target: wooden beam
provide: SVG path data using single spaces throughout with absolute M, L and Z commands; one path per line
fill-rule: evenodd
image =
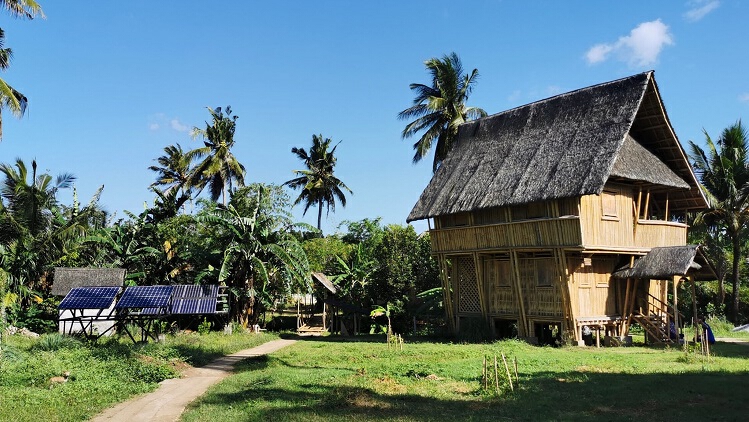
M 485 319 L 488 318 L 488 302 L 486 296 L 486 289 L 484 284 L 483 279 L 484 272 L 477 252 L 474 252 L 472 255 L 474 261 L 476 280 L 478 290 L 479 298 L 479 303 L 482 315 Z
M 519 269 L 519 260 L 517 255 L 517 251 L 513 250 L 510 254 L 510 260 L 513 271 L 513 279 L 515 290 L 515 296 L 518 303 L 518 311 L 520 318 L 518 326 L 519 331 L 518 335 L 522 337 L 527 337 L 530 331 L 529 329 L 523 296 L 522 291 L 522 286 Z
M 645 201 L 644 214 L 645 212 L 644 218 L 645 220 L 649 220 L 648 219 L 650 200 L 650 189 L 648 188 L 646 192 L 646 197 Z
M 578 336 L 578 331 L 576 328 L 574 320 L 574 312 L 571 306 L 571 301 L 570 297 L 569 284 L 570 276 L 568 267 L 566 264 L 566 257 L 563 249 L 555 249 L 554 254 L 560 277 L 559 290 L 561 299 L 563 323 L 562 328 L 566 325 L 567 337 L 571 332 L 576 342 L 581 340 Z

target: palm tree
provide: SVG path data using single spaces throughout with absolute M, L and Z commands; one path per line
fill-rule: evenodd
M 149 169 L 157 173 L 157 178 L 155 182 L 151 184 L 151 187 L 161 186 L 165 186 L 164 193 L 167 194 L 174 190 L 181 190 L 186 193 L 190 190 L 187 187 L 189 183 L 192 170 L 191 166 L 192 162 L 187 153 L 182 148 L 178 142 L 176 145 L 170 145 L 164 148 L 165 155 L 161 156 L 156 159 L 158 165 L 150 166 Z
M 704 130 L 707 152 L 690 140 L 691 152 L 690 156 L 708 202 L 709 209 L 698 215 L 697 222 L 720 228 L 729 239 L 732 249 L 732 270 L 733 304 L 732 319 L 735 324 L 738 320 L 739 304 L 739 265 L 742 258 L 742 243 L 749 224 L 749 138 L 740 121 L 724 130 L 716 144 Z
M 307 169 L 303 170 L 293 170 L 297 177 L 283 184 L 295 189 L 302 189 L 293 206 L 305 201 L 303 216 L 313 204 L 318 206 L 317 228 L 321 231 L 321 219 L 323 207 L 326 204 L 328 215 L 331 209 L 335 212 L 335 206 L 336 198 L 345 208 L 346 204 L 346 198 L 343 190 L 353 193 L 343 182 L 334 175 L 334 169 L 337 159 L 334 155 L 337 145 L 332 150 L 328 150 L 332 141 L 328 138 L 323 139 L 323 135 L 313 135 L 311 148 L 309 154 L 302 148 L 292 148 L 291 152 L 303 161 Z
M 220 195 L 225 206 L 226 202 L 226 190 L 231 191 L 235 182 L 238 188 L 244 186 L 245 167 L 240 163 L 232 153 L 231 149 L 234 145 L 234 135 L 238 116 L 232 116 L 230 106 L 226 106 L 226 116 L 220 107 L 208 110 L 212 117 L 212 124 L 207 122 L 205 129 L 194 127 L 191 134 L 193 138 L 204 137 L 204 146 L 188 152 L 186 158 L 190 160 L 205 158 L 196 165 L 190 178 L 189 187 L 197 187 L 201 192 L 205 185 L 209 187 L 212 201 L 217 201 Z
M 0 0 L 0 8 L 3 8 L 7 11 L 14 17 L 30 19 L 39 16 L 43 18 L 45 17 L 41 7 L 35 0 Z
M 2 138 L 2 117 L 1 112 L 3 108 L 6 108 L 19 118 L 24 114 L 28 103 L 27 97 L 9 85 L 2 79 L 0 79 L 0 141 Z M 4 48 L 4 32 L 0 27 L 0 70 L 4 71 L 8 69 L 13 54 L 11 48 Z
M 402 133 L 404 139 L 425 130 L 421 137 L 413 146 L 416 151 L 412 162 L 417 163 L 427 155 L 436 141 L 433 171 L 435 172 L 452 148 L 459 125 L 467 121 L 486 116 L 486 112 L 481 108 L 465 106 L 465 104 L 479 75 L 477 68 L 465 76 L 459 57 L 454 52 L 441 58 L 431 58 L 424 63 L 432 78 L 431 86 L 415 83 L 410 84 L 410 89 L 416 93 L 412 106 L 400 112 L 397 117 L 402 120 L 415 119 L 406 125 Z
M 1 77 L 0 79 L 0 140 L 2 140 L 2 117 L 1 113 L 3 108 L 8 108 L 16 117 L 21 117 L 25 112 L 28 100 L 25 96 L 5 82 Z M 44 17 L 41 7 L 35 0 L 0 0 L 0 8 L 3 8 L 15 17 L 31 19 L 37 16 Z M 4 40 L 5 36 L 4 31 L 0 27 L 0 70 L 4 71 L 8 69 L 13 54 L 11 48 L 4 48 Z

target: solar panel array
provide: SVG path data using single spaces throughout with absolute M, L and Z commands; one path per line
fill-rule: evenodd
M 219 285 L 159 285 L 155 286 L 135 286 L 127 287 L 114 309 L 140 309 L 139 314 L 148 315 L 168 314 L 187 315 L 213 314 L 217 312 Z M 120 287 L 79 287 L 71 290 L 59 305 L 59 309 L 105 309 L 111 306 L 120 290 Z
M 195 314 L 212 314 L 216 312 L 218 291 L 218 286 L 214 285 L 176 285 L 172 297 L 172 303 L 170 309 L 170 314 L 180 314 L 184 315 Z
M 158 285 L 156 286 L 136 286 L 128 287 L 114 308 L 118 309 L 147 308 L 163 308 L 168 305 L 174 286 L 168 285 Z
M 58 309 L 64 310 L 83 309 L 105 309 L 111 306 L 116 296 L 120 292 L 120 287 L 78 287 L 72 289 L 60 303 Z

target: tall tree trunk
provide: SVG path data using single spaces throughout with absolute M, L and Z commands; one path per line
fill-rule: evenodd
M 317 227 L 321 232 L 321 220 L 323 205 L 322 201 L 319 202 L 318 211 Z
M 732 282 L 733 288 L 733 302 L 732 321 L 734 324 L 738 324 L 739 310 L 739 267 L 741 256 L 741 240 L 737 232 L 732 238 L 733 248 Z

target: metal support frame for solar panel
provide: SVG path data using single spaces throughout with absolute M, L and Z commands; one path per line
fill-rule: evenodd
M 62 311 L 66 310 L 71 312 L 72 317 L 59 319 L 62 322 L 72 321 L 68 334 L 73 334 L 73 328 L 76 322 L 80 325 L 82 334 L 89 339 L 97 339 L 113 328 L 111 327 L 100 333 L 94 332 L 94 322 L 114 321 L 113 309 L 110 309 L 117 295 L 121 291 L 120 287 L 106 286 L 108 287 L 77 287 L 72 289 L 59 304 L 58 310 Z M 94 310 L 97 312 L 93 315 L 86 315 L 85 310 Z
M 137 325 L 141 330 L 141 341 L 145 342 L 149 336 L 155 340 L 158 340 L 158 336 L 154 334 L 155 322 L 162 319 L 167 316 L 174 286 L 168 285 L 159 285 L 155 286 L 133 286 L 127 288 L 114 308 L 118 311 L 118 324 L 128 335 L 133 342 L 137 342 L 128 328 L 126 324 L 131 323 Z

